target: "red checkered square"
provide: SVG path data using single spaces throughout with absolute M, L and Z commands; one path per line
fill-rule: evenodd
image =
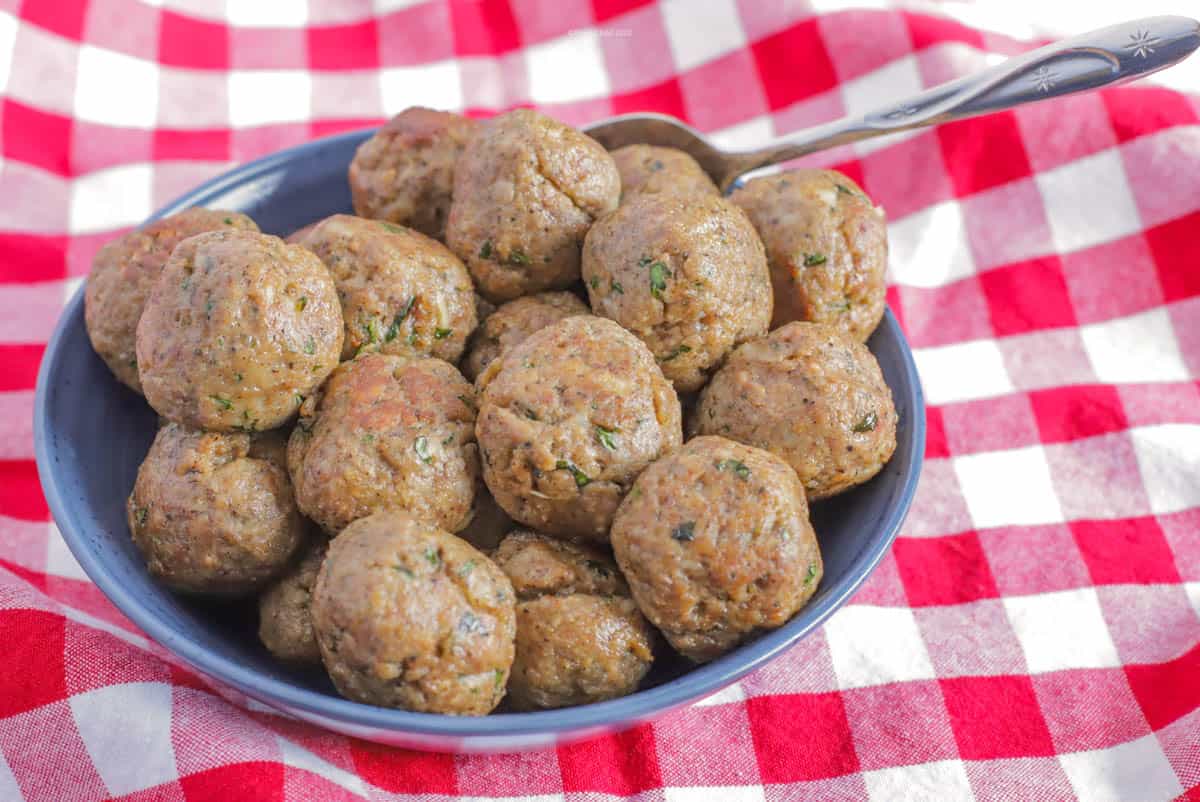
M 1095 584 L 1148 583 L 1179 583 L 1181 579 L 1174 565 L 1172 552 L 1156 519 L 1152 517 L 1144 517 L 1104 521 L 1076 521 L 1069 524 Z
M 1016 120 L 1011 112 L 1003 112 L 983 117 L 944 124 L 935 129 L 942 148 L 946 166 L 957 195 L 964 196 L 989 189 L 1007 182 L 1028 177 L 1032 172 Z
M 1018 334 L 1040 329 L 1073 326 L 1076 320 L 1058 256 L 1048 256 L 1042 258 L 998 268 L 981 274 L 980 281 L 988 301 L 992 324 L 998 336 Z
M 1067 776 L 1058 760 L 1054 758 L 1006 758 L 992 761 L 970 761 L 965 764 L 976 802 L 1011 802 L 1015 799 L 1073 800 L 1076 795 Z
M 914 50 L 921 50 L 931 46 L 947 42 L 961 42 L 977 49 L 983 49 L 983 38 L 980 32 L 950 18 L 928 14 L 903 12 L 901 15 L 907 25 Z
M 679 83 L 675 78 L 643 90 L 612 96 L 613 113 L 624 114 L 654 109 L 686 119 L 685 107 Z
M 35 385 L 37 373 L 45 347 L 41 344 L 0 344 L 0 364 L 4 364 L 8 370 L 0 375 L 0 392 L 32 389 Z
M 163 128 L 159 128 L 154 130 L 152 148 L 152 158 L 157 161 L 197 160 L 208 161 L 225 161 L 230 158 L 231 136 L 229 129 L 196 130 L 185 131 Z
M 1034 675 L 1032 680 L 1044 718 L 1059 752 L 1068 752 L 1097 749 L 1133 740 L 1148 733 L 1149 729 L 1123 672 L 1118 669 L 1071 669 Z M 1105 704 L 1097 704 L 1098 699 L 1103 699 Z
M 944 458 L 950 456 L 949 441 L 945 426 L 945 419 L 942 408 L 929 406 L 926 412 L 926 444 L 925 455 L 926 459 Z
M 941 409 L 949 450 L 956 455 L 1034 445 L 1039 442 L 1038 429 L 1029 400 L 1026 396 L 1015 394 L 944 405 Z
M 35 466 L 32 460 L 0 460 L 0 509 L 4 509 L 8 516 L 31 521 L 46 521 L 49 516 L 49 511 L 40 489 Z
M 930 130 L 890 146 L 871 151 L 862 156 L 864 187 L 876 203 L 884 207 L 890 220 L 897 220 L 952 196 L 952 190 L 936 135 Z
M 709 131 L 733 125 L 764 113 L 766 109 L 766 102 L 755 81 L 755 68 L 749 55 L 744 52 L 736 52 L 704 64 L 681 75 L 679 81 L 689 119 L 702 130 Z
M 935 761 L 957 757 L 954 735 L 937 681 L 926 680 L 846 690 L 843 696 L 847 717 L 853 730 L 854 742 L 864 771 L 892 766 Z
M 20 12 L 21 19 L 76 42 L 82 39 L 88 4 L 88 0 L 61 0 L 51 3 L 25 1 Z
M 1139 86 L 1105 89 L 1098 94 L 1107 109 L 1115 133 L 1119 141 L 1123 142 L 1172 127 L 1195 124 L 1199 118 L 1195 109 L 1187 97 L 1176 92 L 1161 88 L 1139 85 Z
M 675 85 L 677 90 L 676 71 L 670 44 L 660 11 L 657 7 L 649 6 L 613 20 L 606 30 L 613 34 L 600 36 L 600 44 L 612 90 L 617 96 L 644 91 L 651 91 L 658 86 Z M 643 109 L 664 109 L 664 113 L 677 114 L 675 105 L 658 106 L 653 104 Z
M 1198 252 L 1197 248 L 1196 231 L 1200 229 L 1200 212 L 1194 212 L 1171 222 L 1146 229 L 1145 236 L 1158 271 L 1158 276 L 1165 300 L 1169 302 L 1200 295 L 1200 273 L 1194 269 Z
M 1073 307 L 1080 323 L 1099 322 L 1138 313 L 1163 303 L 1163 291 L 1155 270 L 1155 259 L 1144 235 L 1135 234 L 1061 256 L 1062 274 L 1068 286 Z
M 151 658 L 146 652 L 111 634 L 73 621 L 67 621 L 60 640 L 67 653 L 77 654 L 86 653 L 93 656 L 85 664 L 75 661 L 67 661 L 63 679 L 65 692 L 72 695 L 130 682 L 147 682 L 168 683 L 172 677 L 170 667 L 164 662 Z
M 62 699 L 67 693 L 64 664 L 65 620 L 61 615 L 37 610 L 0 610 L 0 626 L 7 634 L 6 640 L 11 651 L 5 672 L 0 672 L 0 718 L 11 716 Z
M 377 21 L 380 63 L 384 66 L 405 66 L 439 61 L 455 56 L 455 36 L 449 3 L 419 3 L 379 17 Z M 460 51 L 459 55 L 468 55 Z
M 380 66 L 378 26 L 374 19 L 367 19 L 357 23 L 308 28 L 307 33 L 307 45 L 309 64 L 314 70 L 335 70 L 368 69 Z
M 979 533 L 1000 593 L 1006 596 L 1025 595 L 1084 587 L 1090 585 L 1090 575 L 1070 529 L 1064 524 L 1014 528 L 998 528 Z
M 561 792 L 562 778 L 555 750 L 544 749 L 530 752 L 498 755 L 460 755 L 454 758 L 454 770 L 458 794 L 485 798 L 512 797 L 540 794 L 552 795 Z M 381 751 L 381 759 L 386 759 L 386 753 Z
M 448 755 L 400 750 L 364 741 L 355 740 L 350 742 L 350 752 L 355 772 L 366 781 L 384 790 L 409 793 L 450 794 L 458 793 L 453 755 Z
M 254 761 L 221 766 L 181 777 L 178 781 L 187 802 L 225 802 L 229 797 L 230 789 L 237 789 L 237 793 L 248 799 L 262 800 L 266 802 L 284 802 L 284 766 L 278 763 Z
M 226 25 L 177 13 L 169 9 L 163 9 L 159 34 L 158 59 L 162 64 L 186 68 L 221 70 L 230 67 L 230 41 L 229 30 Z
M 645 9 L 654 5 L 653 0 L 590 0 L 594 18 L 598 22 L 603 22 L 639 9 Z
M 972 531 L 958 535 L 949 535 L 938 538 L 901 538 L 895 542 L 894 553 L 910 604 L 917 606 L 956 604 L 987 598 L 996 598 L 999 594 L 988 566 L 978 535 Z
M 763 783 L 795 782 L 829 778 L 859 770 L 860 766 L 846 714 L 843 696 L 837 693 L 822 694 L 759 696 L 748 700 L 746 705 Z
M 690 707 L 668 717 L 655 727 L 655 741 L 663 783 L 667 786 L 740 786 L 755 785 L 760 781 L 753 743 L 739 737 L 749 728 L 745 704 L 721 704 Z M 719 761 L 693 748 L 697 731 L 708 733 L 725 745 Z
M 134 2 L 127 0 L 88 0 L 83 39 L 90 44 L 153 62 L 158 56 L 158 34 L 162 10 L 148 3 Z
M 508 0 L 449 0 L 455 45 L 454 51 L 458 56 L 500 54 L 513 50 L 521 44 L 520 35 Z
M 1117 388 L 1110 385 L 1076 385 L 1035 391 L 1027 395 L 1035 416 L 1040 440 L 1047 443 L 1063 442 L 1120 431 L 1129 426 Z
M 1048 728 L 1040 709 L 1029 676 L 998 676 L 950 678 L 939 680 L 961 757 L 968 760 L 1012 757 L 1053 755 L 1055 751 Z
M 636 794 L 662 785 L 662 779 L 656 755 L 656 743 L 653 728 L 643 725 L 624 732 L 557 748 L 558 760 L 562 773 L 563 791 L 567 793 L 591 791 L 619 795 Z
M 70 118 L 53 113 L 6 98 L 0 101 L 0 139 L 3 143 L 3 154 L 5 159 L 20 161 L 62 175 L 68 175 L 70 171 L 68 160 L 70 150 L 72 122 Z
M 829 90 L 837 84 L 837 78 L 817 21 L 813 19 L 801 22 L 754 43 L 751 48 L 770 110 L 777 110 Z

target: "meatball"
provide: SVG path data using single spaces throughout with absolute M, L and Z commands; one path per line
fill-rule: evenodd
M 311 231 L 317 227 L 324 220 L 318 220 L 303 226 L 285 237 L 284 241 L 289 244 L 296 244 L 303 245 L 305 239 Z
M 150 294 L 137 330 L 137 358 L 146 399 L 157 413 L 170 420 L 210 431 L 252 431 L 276 428 L 294 415 L 305 397 L 318 387 L 336 366 L 342 345 L 342 318 L 334 283 L 327 270 L 310 251 L 272 236 L 238 230 L 203 233 L 182 241 L 175 249 Z
M 420 107 L 410 107 L 394 117 L 358 148 L 349 168 L 348 176 L 355 213 L 363 217 L 380 219 L 410 227 L 437 239 L 443 239 L 450 206 L 456 163 L 477 126 L 475 121 L 452 113 Z
M 643 471 L 615 517 L 611 535 L 617 561 L 627 580 L 639 608 L 681 654 L 697 663 L 712 660 L 760 631 L 780 627 L 810 599 L 821 579 L 823 566 L 801 484 L 786 462 L 768 452 L 718 437 L 702 437 L 690 441 L 677 451 Z
M 119 381 L 141 394 L 136 353 L 136 331 L 147 297 L 176 245 L 184 239 L 199 233 L 227 228 L 257 231 L 257 226 L 249 217 L 233 212 L 192 208 L 148 224 L 104 245 L 95 256 L 85 292 L 85 324 L 93 347 Z
M 257 590 L 283 569 L 303 539 L 304 525 L 294 503 L 287 473 L 270 459 L 255 456 L 250 434 L 206 433 L 168 422 L 159 430 L 139 470 L 127 507 L 127 518 L 134 543 L 145 558 L 150 573 L 172 590 L 185 593 L 227 597 L 243 595 Z
M 484 553 L 491 554 L 495 550 L 505 535 L 513 529 L 513 522 L 497 503 L 480 476 L 476 489 L 473 511 L 469 523 L 456 534 Z
M 580 247 L 592 221 L 616 208 L 620 193 L 620 178 L 611 156 L 594 140 L 567 126 L 529 109 L 518 109 L 486 121 L 468 145 L 458 165 L 446 237 L 448 245 L 465 262 L 481 293 L 496 302 L 545 290 L 565 288 L 580 277 Z
M 686 196 L 670 193 L 636 193 L 612 214 L 597 222 L 587 235 L 583 256 L 583 275 L 593 311 L 620 324 L 649 345 L 667 377 L 681 393 L 697 390 L 730 349 L 746 340 L 766 333 L 771 314 L 771 285 L 762 243 L 744 213 L 724 199 L 716 196 Z
M 617 166 L 621 180 L 621 197 L 622 203 L 636 192 L 676 192 L 687 195 L 707 195 L 716 196 L 720 194 L 715 184 L 691 155 L 679 149 L 641 144 L 634 144 L 612 151 L 612 156 Z
M 403 513 L 385 511 L 354 522 L 332 541 L 312 594 L 312 621 L 324 663 L 338 692 L 355 701 L 422 712 L 483 716 L 494 708 L 503 696 L 514 654 L 515 623 L 514 596 L 510 581 L 492 561 L 461 539 Z
M 370 353 L 339 366 L 319 396 L 308 400 L 289 442 L 288 462 L 300 510 L 333 535 L 355 520 L 385 509 L 403 510 L 444 529 L 456 532 L 468 524 L 478 475 L 478 455 L 474 432 L 473 389 L 453 366 L 441 360 Z
M 313 630 L 310 606 L 313 587 L 329 543 L 323 536 L 312 537 L 301 551 L 300 557 L 258 598 L 259 638 L 270 653 L 278 659 L 291 663 L 321 665 L 320 653 Z
M 875 476 L 890 458 L 896 447 L 897 415 L 891 394 L 875 358 L 867 348 L 833 326 L 795 321 L 736 350 L 703 392 L 689 431 L 700 434 L 717 434 L 770 451 L 787 461 L 800 477 L 810 501 L 834 495 Z
M 346 360 L 363 351 L 374 350 L 397 354 L 427 354 L 453 363 L 458 361 L 477 322 L 473 287 L 465 266 L 443 245 L 418 232 L 384 221 L 375 221 L 347 215 L 334 215 L 321 222 L 299 242 L 320 257 L 333 276 L 341 302 L 345 333 L 341 357 Z
M 635 605 L 611 557 L 589 547 L 564 542 L 529 532 L 516 532 L 504 539 L 494 560 L 512 581 L 518 597 L 516 652 L 508 687 L 509 697 L 517 710 L 574 706 L 615 698 L 634 692 L 653 662 L 654 632 Z
M 775 302 L 772 329 L 797 320 L 834 324 L 854 338 L 864 342 L 875 329 L 885 310 L 887 255 L 886 221 L 882 207 L 875 207 L 858 186 L 845 175 L 831 170 L 804 169 L 752 179 L 729 198 L 746 212 L 764 241 L 769 262 Z
M 489 365 L 476 382 L 481 396 L 476 431 L 483 458 L 483 477 L 496 500 L 512 519 L 537 530 L 563 536 L 605 541 L 613 513 L 638 473 L 654 460 L 678 447 L 681 441 L 680 402 L 642 342 L 612 322 L 589 316 L 566 318 L 540 330 Z
M 589 308 L 571 292 L 561 291 L 544 293 L 519 298 L 501 305 L 483 322 L 472 341 L 463 363 L 463 373 L 473 380 L 494 360 L 516 344 L 521 342 L 531 334 L 550 324 L 567 317 L 590 313 Z

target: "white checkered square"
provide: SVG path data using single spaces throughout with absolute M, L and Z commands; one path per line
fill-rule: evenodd
M 268 124 L 307 121 L 311 115 L 312 91 L 312 78 L 308 72 L 301 70 L 234 70 L 229 73 L 229 122 L 234 127 L 245 127 Z
M 241 0 L 231 0 L 226 5 L 226 17 L 230 25 L 242 27 L 263 27 L 268 28 L 299 27 L 304 25 L 308 19 L 308 0 L 271 0 L 271 2 L 245 2 Z
M 961 208 L 956 201 L 945 201 L 889 223 L 889 261 L 892 281 L 916 287 L 939 287 L 975 274 L 976 269 L 967 237 L 967 229 Z
M 660 7 L 678 71 L 684 72 L 744 46 L 746 41 L 737 6 L 736 0 L 706 0 L 702 4 L 689 0 L 666 0 Z
M 383 108 L 386 116 L 392 116 L 407 107 L 417 105 L 446 110 L 457 111 L 463 108 L 463 86 L 459 66 L 455 61 L 449 60 L 422 65 L 386 68 L 381 71 L 380 79 Z
M 927 802 L 932 799 L 941 802 L 974 802 L 974 797 L 962 760 L 946 760 L 935 762 L 889 768 L 865 772 L 864 777 L 872 802 Z
M 556 103 L 576 101 L 604 96 L 611 92 L 598 32 L 592 28 L 587 28 L 526 49 L 526 63 L 529 74 L 529 98 L 536 103 Z
M 1105 749 L 1061 755 L 1059 759 L 1080 802 L 1116 802 L 1124 800 L 1137 800 L 1141 802 L 1168 802 L 1184 791 L 1179 780 L 1163 752 L 1156 735 L 1151 734 L 1130 742 Z
M 1179 349 L 1171 321 L 1166 309 L 1160 307 L 1136 315 L 1082 326 L 1080 334 L 1096 374 L 1101 381 L 1109 383 L 1126 383 L 1187 380 L 1190 376 Z
M 910 609 L 877 607 L 865 605 L 850 605 L 837 612 L 825 626 L 824 631 L 840 688 L 855 688 L 909 680 L 931 679 L 936 676 L 926 651 L 919 628 Z
M 1042 193 L 1056 248 L 1060 253 L 1074 251 L 1117 239 L 1141 230 L 1141 222 L 1118 149 L 1109 149 L 1038 174 L 1036 180 Z
M 954 466 L 969 511 L 976 528 L 1054 523 L 1063 521 L 1063 513 L 1055 493 L 1043 447 L 1039 445 L 1002 451 L 984 452 L 954 458 Z
M 74 105 L 75 115 L 83 120 L 116 126 L 151 128 L 156 122 L 159 81 L 157 64 L 113 51 L 84 44 L 79 51 L 78 74 Z
M 888 104 L 895 103 L 897 99 L 921 92 L 924 88 L 916 59 L 912 56 L 904 56 L 879 69 L 873 71 L 853 80 L 845 82 L 841 87 L 845 100 L 847 112 L 854 115 L 863 115 L 885 108 Z
M 230 124 L 229 82 L 226 73 L 212 71 L 201 71 L 161 67 L 159 75 L 158 125 L 165 128 L 187 129 L 206 128 L 227 128 Z
M 281 761 L 286 765 L 315 774 L 357 795 L 367 797 L 368 793 L 366 785 L 360 777 L 332 764 L 282 736 L 276 736 Z
M 747 148 L 754 147 L 775 137 L 772 118 L 768 115 L 754 117 L 732 126 L 727 127 L 711 133 L 712 139 L 717 146 L 724 148 Z
M 723 802 L 765 802 L 764 788 L 760 785 L 734 787 L 730 786 L 716 787 L 667 787 L 663 789 L 666 802 L 708 802 L 719 799 Z
M 8 55 L 0 55 L 0 59 L 9 58 L 8 77 L 5 91 L 7 95 L 37 109 L 71 116 L 76 102 L 76 79 L 80 57 L 80 48 L 78 44 L 46 31 L 38 26 L 19 22 L 15 34 L 15 41 Z
M 1095 588 L 1080 588 L 1049 593 L 1004 598 L 1004 604 L 1027 661 L 1030 672 L 1037 673 L 1067 669 L 1116 667 L 1122 665 L 1104 619 Z
M 19 785 L 12 771 L 5 758 L 2 750 L 0 750 L 0 799 L 13 800 L 22 800 L 22 796 Z
M 1140 427 L 1131 430 L 1137 460 L 1152 510 L 1157 514 L 1179 511 L 1200 505 L 1200 425 L 1166 424 L 1158 426 Z
M 168 684 L 139 682 L 112 685 L 92 691 L 71 696 L 69 702 L 75 722 L 96 770 L 113 796 L 120 796 L 176 779 L 177 773 L 171 733 L 172 709 L 172 688 Z
M 52 521 L 48 526 L 48 532 L 46 542 L 46 560 L 45 564 L 47 573 L 56 576 L 87 581 L 88 577 L 66 545 L 56 524 Z
M 98 171 L 76 179 L 71 185 L 69 217 L 70 231 L 76 234 L 113 229 L 140 223 L 153 212 L 152 193 L 153 168 L 148 164 L 132 164 Z
M 914 357 L 928 404 L 943 404 L 997 396 L 1012 392 L 1014 388 L 1005 366 L 1003 355 L 996 341 L 980 339 L 937 347 L 914 349 Z
M 6 92 L 13 61 L 18 28 L 18 24 L 15 18 L 8 13 L 0 12 L 0 93 Z

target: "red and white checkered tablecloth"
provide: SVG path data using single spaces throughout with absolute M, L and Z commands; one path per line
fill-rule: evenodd
M 242 161 L 322 135 L 377 122 L 411 103 L 484 113 L 530 103 L 576 125 L 617 112 L 651 109 L 678 115 L 729 143 L 746 144 L 860 110 L 980 67 L 1058 31 L 1080 31 L 1110 21 L 1102 4 L 1023 0 L 852 3 L 835 0 L 228 0 L 0 0 L 0 643 L 0 800 L 359 800 L 493 798 L 532 800 L 1083 800 L 1200 800 L 1200 93 L 1200 57 L 1149 82 L 821 154 L 814 161 L 850 173 L 889 212 L 892 255 L 889 301 L 913 343 L 929 401 L 928 459 L 915 506 L 892 553 L 851 603 L 789 653 L 716 697 L 624 734 L 521 756 L 469 757 L 407 753 L 324 732 L 245 701 L 182 668 L 128 623 L 82 574 L 50 521 L 34 469 L 31 427 L 35 371 L 62 304 L 82 280 L 99 245 L 196 183 Z M 1150 1 L 1121 5 L 1120 15 L 1152 12 Z

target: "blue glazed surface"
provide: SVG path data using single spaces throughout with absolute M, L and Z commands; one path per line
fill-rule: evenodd
M 253 604 L 212 604 L 177 597 L 160 588 L 148 576 L 125 527 L 124 502 L 155 430 L 155 415 L 139 397 L 118 383 L 91 349 L 84 326 L 82 287 L 67 307 L 47 347 L 38 379 L 34 426 L 37 464 L 48 503 L 66 542 L 87 574 L 119 609 L 151 637 L 194 668 L 280 710 L 340 732 L 398 746 L 451 752 L 506 751 L 543 747 L 626 728 L 713 693 L 779 654 L 818 626 L 850 597 L 890 548 L 915 493 L 924 450 L 925 410 L 919 381 L 907 343 L 890 311 L 869 342 L 895 398 L 900 418 L 897 453 L 873 481 L 812 508 L 825 563 L 825 578 L 811 602 L 789 623 L 704 666 L 691 668 L 680 661 L 659 661 L 644 690 L 624 698 L 572 709 L 471 718 L 424 714 L 366 706 L 340 698 L 322 673 L 291 670 L 274 663 L 257 641 Z M 366 130 L 329 138 L 278 153 L 211 180 L 158 213 L 157 217 L 195 205 L 242 211 L 256 220 L 265 232 L 284 235 L 323 216 L 352 209 L 344 171 L 357 145 L 371 133 Z

